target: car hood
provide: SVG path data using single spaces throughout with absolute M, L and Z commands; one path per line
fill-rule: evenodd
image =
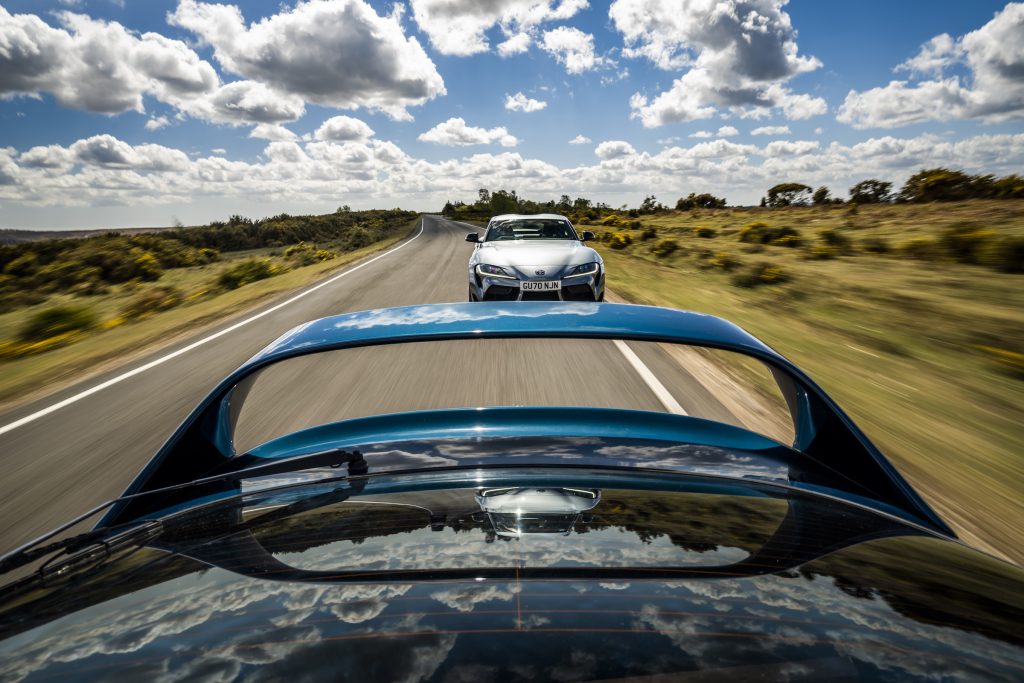
M 550 679 L 586 666 L 586 680 L 704 670 L 781 679 L 786 663 L 799 662 L 808 675 L 787 680 L 930 680 L 938 672 L 952 680 L 1020 680 L 1022 656 L 1020 570 L 944 540 L 863 511 L 805 495 L 787 496 L 744 485 L 573 468 L 558 471 L 539 468 L 452 473 L 431 478 L 384 476 L 347 490 L 335 484 L 266 494 L 234 509 L 230 504 L 166 526 L 164 534 L 144 547 L 116 554 L 87 573 L 69 575 L 0 601 L 0 680 L 40 677 L 61 680 L 101 679 L 117 672 L 123 679 L 209 677 L 326 680 L 449 680 L 458 670 L 494 670 L 496 680 Z M 475 498 L 478 485 L 593 488 L 602 491 L 600 503 L 556 536 L 496 534 Z
M 596 251 L 574 240 L 520 240 L 522 241 L 484 242 L 480 249 L 479 257 L 482 262 L 500 266 L 507 266 L 515 268 L 574 266 L 586 263 L 602 261 Z

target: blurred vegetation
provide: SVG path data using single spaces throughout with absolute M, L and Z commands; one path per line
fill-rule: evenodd
M 332 214 L 304 216 L 281 215 L 258 220 L 236 216 L 204 226 L 128 234 L 113 232 L 77 238 L 45 239 L 0 246 L 0 340 L 0 358 L 12 358 L 39 353 L 79 340 L 86 332 L 107 329 L 131 322 L 298 268 L 335 259 L 340 255 L 398 235 L 418 214 L 399 210 L 351 211 L 345 207 Z
M 809 371 L 826 388 L 970 544 L 981 544 L 1024 564 L 1024 460 L 1020 459 L 1024 436 L 1024 200 L 978 199 L 955 202 L 867 202 L 856 205 L 835 203 L 779 208 L 732 208 L 663 213 L 643 218 L 644 229 L 655 229 L 658 240 L 634 240 L 622 249 L 607 249 L 597 243 L 607 264 L 610 290 L 638 303 L 670 306 L 719 315 L 740 324 Z M 697 226 L 715 229 L 715 237 L 698 238 Z M 620 233 L 637 235 L 635 230 L 617 228 Z

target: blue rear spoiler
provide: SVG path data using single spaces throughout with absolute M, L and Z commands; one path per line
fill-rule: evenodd
M 258 371 L 283 360 L 324 351 L 401 343 L 470 339 L 539 338 L 614 339 L 682 344 L 719 349 L 747 355 L 765 363 L 771 370 L 789 406 L 794 422 L 794 449 L 822 463 L 863 490 L 869 490 L 887 511 L 895 508 L 914 521 L 951 537 L 954 533 L 921 498 L 845 413 L 801 370 L 777 352 L 736 325 L 710 315 L 656 307 L 605 303 L 574 303 L 515 302 L 434 304 L 356 312 L 315 320 L 292 329 L 244 363 L 202 401 L 127 488 L 126 495 L 187 482 L 224 469 L 236 455 L 232 440 L 233 427 L 247 392 Z M 104 526 L 137 518 L 156 509 L 142 500 L 121 502 L 113 507 L 97 526 Z

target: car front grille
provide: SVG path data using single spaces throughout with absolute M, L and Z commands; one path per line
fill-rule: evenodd
M 557 301 L 561 300 L 558 291 L 552 291 L 550 292 L 524 292 L 522 298 L 523 301 Z
M 497 285 L 493 285 L 485 291 L 483 299 L 486 301 L 506 301 L 517 300 L 520 290 L 516 287 L 508 287 Z

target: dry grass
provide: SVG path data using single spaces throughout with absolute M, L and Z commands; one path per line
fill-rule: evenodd
M 964 223 L 983 226 L 1001 236 L 1024 237 L 1024 201 L 979 201 L 954 204 L 863 206 L 851 217 L 845 207 L 700 211 L 641 219 L 645 227 L 655 225 L 659 239 L 635 243 L 625 250 L 601 249 L 608 266 L 609 286 L 632 301 L 690 309 L 722 316 L 741 325 L 808 370 L 832 394 L 964 539 L 1024 564 L 1024 382 L 1015 362 L 1024 350 L 1024 277 L 975 266 L 866 253 L 858 246 L 868 237 L 882 237 L 895 245 L 913 238 L 933 238 L 947 227 Z M 797 228 L 809 243 L 818 243 L 817 230 L 831 228 L 850 238 L 855 254 L 824 260 L 808 260 L 807 249 L 776 246 L 753 247 L 738 240 L 739 229 L 756 220 Z M 721 253 L 733 254 L 744 266 L 767 261 L 786 271 L 789 281 L 749 288 L 735 286 L 730 272 L 707 265 Z M 681 248 L 667 257 L 657 258 L 649 249 L 661 239 L 675 239 Z M 715 238 L 696 238 L 694 226 L 715 228 Z M 716 256 L 702 258 L 705 249 Z
M 0 339 L 13 338 L 25 320 L 37 311 L 63 304 L 87 305 L 105 322 L 99 330 L 80 336 L 73 344 L 35 355 L 4 361 L 0 365 L 0 402 L 13 405 L 53 392 L 64 382 L 81 380 L 125 361 L 128 354 L 140 354 L 177 341 L 180 337 L 243 315 L 271 297 L 303 287 L 352 262 L 396 243 L 407 236 L 403 234 L 342 255 L 338 258 L 291 270 L 281 275 L 249 284 L 227 292 L 217 286 L 218 275 L 243 260 L 269 255 L 274 249 L 227 253 L 224 260 L 207 266 L 167 270 L 159 281 L 142 285 L 113 287 L 104 295 L 81 297 L 63 294 L 51 296 L 44 303 L 0 315 Z M 181 291 L 184 301 L 180 306 L 133 321 L 124 319 L 123 310 L 128 303 L 143 291 L 171 285 Z

